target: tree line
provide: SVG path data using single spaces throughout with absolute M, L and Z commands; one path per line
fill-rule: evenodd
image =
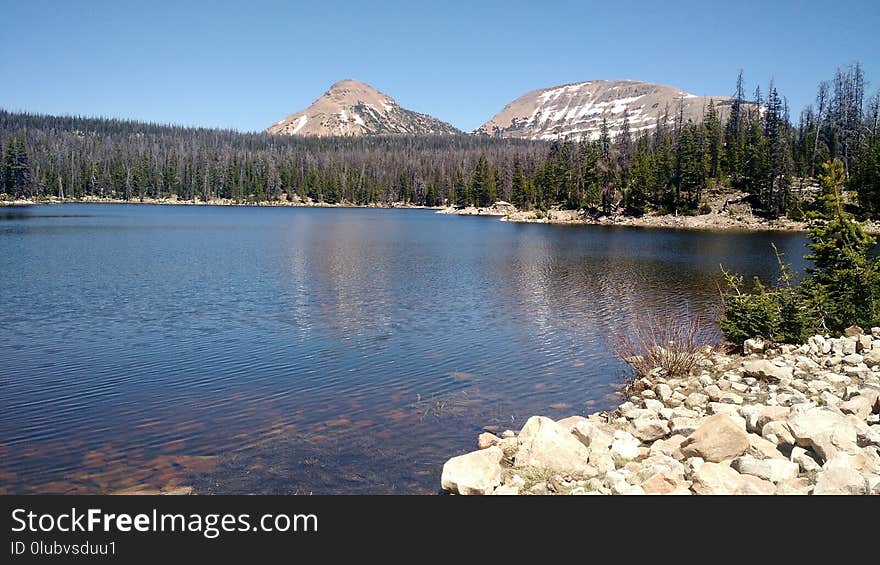
M 652 130 L 637 136 L 631 133 L 627 117 L 613 140 L 606 123 L 594 139 L 543 142 L 464 135 L 339 138 L 298 138 L 97 118 L 47 116 L 0 111 L 0 192 L 14 198 L 79 198 L 85 196 L 126 199 L 175 197 L 186 200 L 256 202 L 296 198 L 356 204 L 403 202 L 420 205 L 488 206 L 500 198 L 524 209 L 547 209 L 556 206 L 602 214 L 621 213 L 639 215 L 648 212 L 690 214 L 707 211 L 708 196 L 744 192 L 756 211 L 767 216 L 801 218 L 809 206 L 804 196 L 817 174 L 817 164 L 838 158 L 843 165 L 846 187 L 852 190 L 863 215 L 875 215 L 880 209 L 880 95 L 867 97 L 865 76 L 859 63 L 838 69 L 832 80 L 819 83 L 815 102 L 802 110 L 794 124 L 787 101 L 772 83 L 747 95 L 742 72 L 738 76 L 731 101 L 725 101 L 724 112 L 710 101 L 700 122 L 683 121 L 683 105 L 667 107 Z
M 818 192 L 817 165 L 838 158 L 843 164 L 847 187 L 855 191 L 864 214 L 880 212 L 880 131 L 878 127 L 880 93 L 866 100 L 864 73 L 859 64 L 837 70 L 833 81 L 819 84 L 815 106 L 809 105 L 799 115 L 796 125 L 791 121 L 789 105 L 771 81 L 764 96 L 760 87 L 747 97 L 742 72 L 738 76 L 732 101 L 725 108 L 729 114 L 723 120 L 716 105 L 710 100 L 699 123 L 682 121 L 682 107 L 667 108 L 652 131 L 638 137 L 631 136 L 626 115 L 619 133 L 612 141 L 605 123 L 596 140 L 559 140 L 552 144 L 547 158 L 532 175 L 519 174 L 514 166 L 513 203 L 522 207 L 546 208 L 555 205 L 578 209 L 591 209 L 600 214 L 619 212 L 635 215 L 651 212 L 688 214 L 706 211 L 706 197 L 712 194 L 745 193 L 756 211 L 770 217 L 788 216 L 800 219 L 805 214 L 804 188 L 812 186 Z

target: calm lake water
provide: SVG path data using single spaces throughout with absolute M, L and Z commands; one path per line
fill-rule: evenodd
M 493 218 L 445 216 L 421 210 L 267 208 L 73 204 L 0 210 L 0 493 L 88 493 L 192 485 L 199 493 L 436 493 L 442 464 L 449 457 L 475 448 L 475 438 L 484 426 L 516 429 L 533 413 L 559 417 L 605 409 L 617 403 L 625 369 L 610 353 L 610 337 L 643 312 L 654 310 L 669 316 L 712 312 L 716 307 L 720 265 L 749 274 L 775 275 L 771 241 L 799 268 L 805 240 L 802 235 L 774 233 L 726 234 L 586 226 L 570 227 L 506 223 Z

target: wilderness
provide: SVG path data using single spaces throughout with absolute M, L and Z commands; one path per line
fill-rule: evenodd
M 862 494 L 879 493 L 880 273 L 873 235 L 880 210 L 880 95 L 871 92 L 861 64 L 841 66 L 816 88 L 815 101 L 795 114 L 773 82 L 749 89 L 743 72 L 731 79 L 731 96 L 697 96 L 673 87 L 638 81 L 593 80 L 528 91 L 470 133 L 404 107 L 369 85 L 349 79 L 335 83 L 311 105 L 258 132 L 167 125 L 123 119 L 0 112 L 0 273 L 8 304 L 0 315 L 5 330 L 0 373 L 9 407 L 0 417 L 0 492 L 80 494 L 348 493 L 569 494 Z
M 636 218 L 647 215 L 691 216 L 725 211 L 727 202 L 743 202 L 758 219 L 803 221 L 820 189 L 816 180 L 821 162 L 840 158 L 845 170 L 845 203 L 862 219 L 873 219 L 880 207 L 880 97 L 866 93 L 867 81 L 859 63 L 840 68 L 817 88 L 816 100 L 793 117 L 787 101 L 772 83 L 747 95 L 742 72 L 737 78 L 732 96 L 719 105 L 711 98 L 685 118 L 685 98 L 668 99 L 656 118 L 633 130 L 627 107 L 610 117 L 617 118 L 612 131 L 606 116 L 590 130 L 528 140 L 482 129 L 466 135 L 450 127 L 441 133 L 359 135 L 275 135 L 157 125 L 123 120 L 0 113 L 0 140 L 3 158 L 1 193 L 6 201 L 106 199 L 126 201 L 177 201 L 252 204 L 406 205 L 485 209 L 502 200 L 527 213 L 513 219 L 544 219 L 549 210 L 577 211 L 574 218 Z

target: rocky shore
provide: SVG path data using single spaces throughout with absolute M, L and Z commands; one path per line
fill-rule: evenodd
M 591 214 L 584 210 L 572 210 L 556 208 L 544 211 L 536 210 L 519 210 L 512 204 L 500 201 L 489 207 L 447 207 L 439 209 L 437 213 L 446 214 L 492 216 L 498 216 L 501 221 L 524 223 L 538 223 L 562 225 L 596 225 L 710 231 L 785 231 L 804 232 L 808 230 L 808 223 L 787 218 L 769 219 L 754 214 L 750 206 L 744 203 L 744 194 L 733 197 L 713 200 L 707 213 L 693 215 L 647 214 L 637 217 L 620 214 L 602 215 Z M 873 221 L 866 224 L 866 232 L 880 235 L 880 222 Z
M 445 492 L 470 495 L 563 494 L 762 494 L 842 494 L 847 495 L 880 494 L 880 327 L 867 332 L 851 326 L 842 337 L 814 336 L 803 345 L 772 348 L 757 340 L 746 341 L 742 355 L 704 351 L 699 370 L 686 377 L 671 377 L 658 368 L 627 386 L 628 399 L 615 410 L 558 420 L 534 415 L 519 431 L 507 430 L 499 436 L 486 432 L 477 437 L 477 450 L 448 460 L 443 467 L 441 483 Z

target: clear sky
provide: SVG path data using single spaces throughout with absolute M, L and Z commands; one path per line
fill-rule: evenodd
M 0 0 L 0 108 L 46 113 L 96 115 L 254 131 L 308 105 L 337 80 L 351 77 L 368 83 L 396 99 L 402 106 L 436 116 L 464 130 L 473 130 L 522 93 L 532 89 L 592 79 L 634 79 L 673 85 L 699 95 L 731 95 L 739 68 L 744 69 L 749 92 L 773 78 L 781 94 L 789 98 L 794 119 L 802 107 L 813 100 L 818 81 L 831 78 L 836 67 L 855 61 L 863 63 L 872 93 L 880 84 L 880 1 L 665 1 L 575 1 L 364 2 L 252 0 L 239 2 Z

